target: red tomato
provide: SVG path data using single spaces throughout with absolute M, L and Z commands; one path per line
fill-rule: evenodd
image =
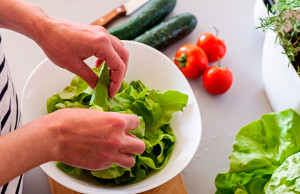
M 227 68 L 224 68 L 216 66 L 211 66 L 207 68 L 203 75 L 202 80 L 204 88 L 210 93 L 214 95 L 217 95 L 225 93 L 227 91 L 228 91 L 232 84 L 233 78 L 231 71 Z
M 226 47 L 225 43 L 214 35 L 210 33 L 203 33 L 203 34 L 199 36 L 197 42 L 197 46 L 198 46 L 203 49 L 206 54 L 208 58 L 209 62 L 215 62 L 222 58 L 225 55 L 226 51 Z
M 181 47 L 178 50 L 175 56 L 174 63 L 178 66 L 181 71 L 187 78 L 194 79 L 199 78 L 204 72 L 208 65 L 208 61 L 207 57 L 205 53 L 201 48 L 196 45 L 192 44 L 186 44 Z

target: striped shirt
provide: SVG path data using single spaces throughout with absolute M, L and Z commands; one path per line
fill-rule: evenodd
M 18 98 L 13 85 L 8 65 L 3 52 L 2 53 L 1 39 L 0 35 L 0 123 L 0 135 L 8 133 L 18 128 L 20 123 L 21 118 L 19 106 Z M 8 183 L 1 187 L 0 188 L 0 194 L 22 194 L 23 179 L 23 175 L 21 175 L 16 178 L 12 180 Z M 8 169 L 10 164 L 7 164 Z M 1 177 L 1 171 L 0 174 Z

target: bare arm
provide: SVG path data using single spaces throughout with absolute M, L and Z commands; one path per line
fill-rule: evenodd
M 0 27 L 10 29 L 20 33 L 34 40 L 43 50 L 50 60 L 52 60 L 55 64 L 72 72 L 80 76 L 93 88 L 94 88 L 97 82 L 97 76 L 83 61 L 91 56 L 95 56 L 103 61 L 105 60 L 111 71 L 111 84 L 109 88 L 110 97 L 113 97 L 119 89 L 126 72 L 129 57 L 129 53 L 124 47 L 121 41 L 107 32 L 104 27 L 76 23 L 50 17 L 38 7 L 32 4 L 19 0 L 0 0 Z
M 32 168 L 50 160 L 49 147 L 49 146 L 55 142 L 51 142 L 51 135 L 50 130 L 44 130 L 48 127 L 42 128 L 38 127 L 36 123 L 34 124 L 32 123 L 21 128 L 8 134 L 0 136 L 0 175 L 0 187 L 17 176 L 23 173 Z
M 42 117 L 24 126 L 13 132 L 0 137 L 0 186 L 22 173 L 32 168 L 48 161 L 60 161 L 70 165 L 94 170 L 107 168 L 113 163 L 117 164 L 124 167 L 130 167 L 134 165 L 134 159 L 131 154 L 139 154 L 143 152 L 145 148 L 144 142 L 129 134 L 127 131 L 138 127 L 140 121 L 136 116 L 82 109 L 64 109 Z M 102 27 L 74 23 L 59 19 L 52 18 L 46 14 L 38 7 L 20 0 L 0 0 L 0 27 L 10 29 L 20 33 L 36 41 L 50 59 L 57 65 L 79 75 L 93 88 L 96 84 L 97 80 L 96 74 L 84 63 L 84 59 L 94 56 L 107 63 L 110 68 L 111 74 L 111 84 L 109 88 L 110 97 L 113 97 L 119 89 L 126 71 L 129 56 L 128 52 L 124 47 L 121 41 L 111 35 Z

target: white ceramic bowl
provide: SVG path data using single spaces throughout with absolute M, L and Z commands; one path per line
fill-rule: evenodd
M 270 30 L 266 34 L 263 51 L 262 62 L 262 71 L 265 89 L 267 96 L 272 107 L 274 111 L 280 111 L 284 110 L 288 108 L 292 108 L 300 114 L 300 79 L 296 72 L 294 68 L 291 64 L 289 66 L 289 60 L 287 56 L 283 54 L 284 50 L 280 44 L 275 45 L 276 33 Z
M 164 91 L 169 90 L 176 90 L 186 94 L 189 96 L 187 107 L 181 112 L 175 113 L 171 121 L 171 125 L 177 138 L 172 155 L 166 167 L 157 173 L 151 175 L 139 182 L 131 185 L 114 187 L 102 187 L 93 183 L 89 180 L 80 180 L 72 177 L 62 172 L 55 166 L 55 162 L 51 162 L 41 165 L 44 172 L 53 179 L 64 186 L 78 192 L 85 193 L 137 193 L 149 190 L 158 186 L 168 181 L 177 175 L 186 167 L 193 157 L 199 145 L 201 136 L 202 129 L 200 113 L 196 99 L 192 90 L 187 80 L 170 59 L 160 52 L 150 47 L 143 44 L 129 41 L 124 41 L 125 47 L 129 50 L 130 55 L 128 71 L 125 78 L 125 81 L 140 80 L 151 89 Z M 56 66 L 46 58 L 33 71 L 26 82 L 22 97 L 22 108 L 23 122 L 25 124 L 46 114 L 46 102 L 49 97 L 60 91 L 69 84 L 74 75 L 71 73 Z M 95 58 L 91 58 L 85 61 L 92 67 L 94 63 Z

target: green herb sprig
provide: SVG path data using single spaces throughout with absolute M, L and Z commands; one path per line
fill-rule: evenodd
M 271 11 L 268 11 L 268 17 L 264 18 L 260 18 L 260 26 L 256 28 L 264 29 L 262 30 L 265 31 L 268 29 L 276 32 L 277 36 L 274 44 L 278 44 L 282 45 L 285 51 L 283 52 L 289 59 L 290 63 L 292 63 L 295 68 L 300 65 L 300 61 L 296 61 L 298 55 L 300 55 L 300 21 L 296 18 L 299 18 L 300 13 L 299 9 L 298 11 L 295 9 L 300 7 L 300 0 L 278 0 L 271 9 L 274 14 L 271 13 Z

